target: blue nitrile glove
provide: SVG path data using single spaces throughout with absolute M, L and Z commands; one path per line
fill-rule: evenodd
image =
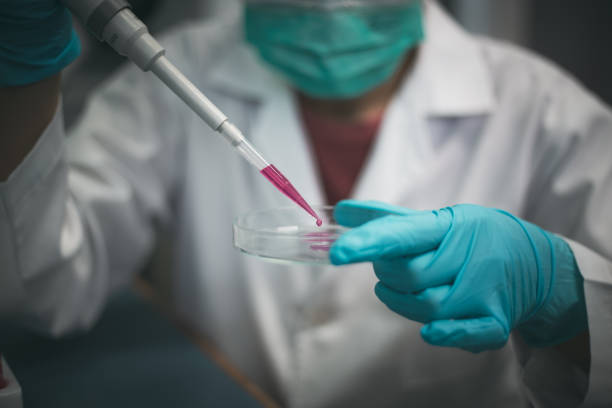
M 560 343 L 588 329 L 582 279 L 570 248 L 564 240 L 506 212 L 474 205 L 459 205 L 435 211 L 416 211 L 375 202 L 343 201 L 336 206 L 334 216 L 340 224 L 355 228 L 343 234 L 331 248 L 330 259 L 336 265 L 372 260 L 376 275 L 380 280 L 375 289 L 377 296 L 392 310 L 410 319 L 427 324 L 420 330 L 424 340 L 433 345 L 458 347 L 475 352 L 502 347 L 515 327 L 530 345 L 541 347 Z
M 56 0 L 1 0 L 0 5 L 0 87 L 22 85 L 36 82 L 57 73 L 75 59 L 80 54 L 80 44 L 77 36 L 72 27 L 71 16 L 67 9 Z

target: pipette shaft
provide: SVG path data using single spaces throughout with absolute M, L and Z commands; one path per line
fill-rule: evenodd
M 231 123 L 223 113 L 164 56 L 160 56 L 151 66 L 151 71 L 163 82 L 181 99 L 199 116 L 212 128 L 223 135 L 228 142 L 248 161 L 260 171 L 269 165 L 269 164 L 253 147 L 243 135 L 237 127 Z

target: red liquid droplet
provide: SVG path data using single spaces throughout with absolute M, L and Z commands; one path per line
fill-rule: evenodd
M 304 199 L 284 175 L 273 165 L 269 165 L 260 172 L 263 175 L 283 193 L 306 211 L 316 219 L 316 226 L 322 226 L 322 220 Z

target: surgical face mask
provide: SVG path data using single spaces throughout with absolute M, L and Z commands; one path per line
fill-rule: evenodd
M 423 31 L 421 1 L 407 1 L 380 6 L 368 5 L 333 7 L 309 7 L 286 4 L 269 4 L 265 2 L 247 2 L 245 10 L 245 29 L 247 41 L 255 47 L 263 59 L 286 76 L 293 85 L 301 91 L 313 97 L 329 99 L 341 99 L 359 96 L 381 84 L 392 76 L 408 51 L 423 39 Z

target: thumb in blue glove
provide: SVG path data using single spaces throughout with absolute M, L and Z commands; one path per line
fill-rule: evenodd
M 56 0 L 4 0 L 0 9 L 0 86 L 12 86 L 23 85 L 39 81 L 58 72 L 75 59 L 80 54 L 80 45 L 79 40 L 72 26 L 71 16 L 67 9 Z
M 334 216 L 340 224 L 355 228 L 342 235 L 330 249 L 330 260 L 336 265 L 367 261 L 373 262 L 375 273 L 380 280 L 375 289 L 376 295 L 392 310 L 410 319 L 424 323 L 421 334 L 425 341 L 434 345 L 458 347 L 475 352 L 502 347 L 506 343 L 511 331 L 516 328 L 530 345 L 542 347 L 560 343 L 588 329 L 582 279 L 569 246 L 564 240 L 506 212 L 474 205 L 460 205 L 435 211 L 415 211 L 375 202 L 343 201 L 336 206 Z

